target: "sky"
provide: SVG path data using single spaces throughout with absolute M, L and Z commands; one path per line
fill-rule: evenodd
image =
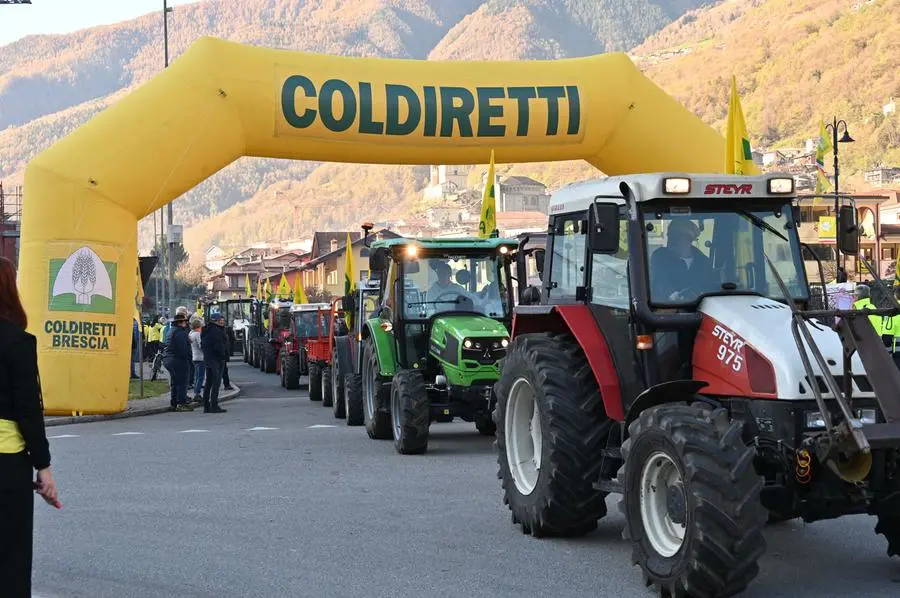
M 133 18 L 156 11 L 162 12 L 163 0 L 32 0 L 32 5 L 0 5 L 0 46 L 32 34 L 66 33 L 98 25 L 109 24 Z M 194 3 L 200 0 L 168 0 L 168 6 L 175 6 Z

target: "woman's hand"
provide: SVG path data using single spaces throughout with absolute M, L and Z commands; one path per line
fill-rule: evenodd
M 49 466 L 37 472 L 38 482 L 37 492 L 47 503 L 57 508 L 61 508 L 58 498 L 58 491 Z

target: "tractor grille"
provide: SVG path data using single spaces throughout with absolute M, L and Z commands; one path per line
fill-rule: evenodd
M 861 393 L 873 393 L 873 388 L 866 375 L 853 375 L 854 391 Z M 827 396 L 831 394 L 823 376 L 816 376 L 816 383 L 820 393 Z M 810 382 L 808 377 L 804 377 L 805 384 L 801 382 L 799 392 L 803 394 L 811 393 Z M 834 377 L 839 388 L 843 389 L 844 379 L 844 375 L 835 375 Z
M 475 361 L 482 365 L 492 365 L 505 356 L 507 350 L 500 345 L 502 339 L 493 337 L 487 338 L 473 338 L 469 339 L 475 344 L 472 348 L 462 348 L 462 358 L 465 360 Z

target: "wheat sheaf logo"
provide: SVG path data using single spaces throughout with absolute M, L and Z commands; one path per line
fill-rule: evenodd
M 50 260 L 50 272 L 52 281 L 49 308 L 54 311 L 77 311 L 103 313 L 114 313 L 115 263 L 104 263 L 99 256 L 90 247 L 84 246 L 71 253 L 65 260 Z

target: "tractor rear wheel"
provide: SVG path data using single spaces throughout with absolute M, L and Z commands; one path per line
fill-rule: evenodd
M 298 389 L 300 385 L 299 360 L 299 356 L 295 354 L 287 354 L 282 361 L 282 374 L 284 381 L 284 388 L 291 390 Z
M 332 389 L 332 371 L 330 366 L 323 366 L 321 370 L 321 387 L 322 405 L 325 407 L 332 407 L 333 400 Z
M 598 520 L 606 514 L 606 492 L 597 490 L 592 486 L 600 478 L 601 454 L 614 424 L 606 415 L 594 374 L 579 345 L 570 335 L 548 334 L 524 334 L 514 339 L 502 364 L 501 377 L 496 385 L 497 401 L 495 416 L 499 471 L 505 502 L 511 510 L 514 523 L 521 524 L 523 532 L 536 536 L 585 534 L 596 528 Z
M 399 454 L 423 454 L 427 451 L 430 420 L 430 405 L 424 380 L 421 372 L 416 370 L 400 370 L 393 377 L 391 387 L 391 405 L 392 429 L 395 446 Z
M 362 392 L 362 380 L 360 374 L 346 374 L 344 378 L 344 398 L 347 426 L 359 426 L 364 424 L 365 419 Z
M 283 348 L 280 357 L 281 364 L 280 373 L 279 371 L 280 385 L 285 388 L 285 370 L 284 366 L 285 358 L 285 353 Z
M 333 399 L 332 403 L 333 409 L 333 414 L 336 419 L 344 419 L 346 416 L 346 409 L 344 393 L 344 377 L 339 368 L 339 361 L 336 349 L 332 355 L 331 391 Z
M 276 369 L 278 355 L 275 347 L 272 343 L 268 342 L 264 344 L 263 357 L 263 371 L 266 373 L 275 373 Z
M 622 445 L 623 465 L 618 474 L 623 486 L 624 496 L 620 504 L 626 518 L 625 535 L 633 545 L 632 562 L 641 568 L 648 585 L 655 584 L 661 593 L 673 596 L 696 596 L 728 597 L 742 592 L 759 572 L 758 561 L 766 549 L 762 532 L 769 515 L 759 499 L 763 482 L 754 469 L 755 450 L 742 442 L 740 422 L 730 421 L 725 409 L 713 409 L 704 404 L 672 403 L 646 409 L 629 427 L 629 436 Z
M 321 369 L 318 363 L 310 362 L 308 366 L 309 374 L 309 396 L 310 400 L 315 402 L 322 401 Z
M 245 339 L 242 343 L 242 348 L 243 360 L 245 363 L 249 363 L 249 340 L 245 335 Z
M 390 383 L 381 377 L 374 341 L 370 338 L 365 340 L 362 369 L 362 389 L 364 409 L 364 421 L 369 438 L 388 440 L 393 438 L 390 409 Z

